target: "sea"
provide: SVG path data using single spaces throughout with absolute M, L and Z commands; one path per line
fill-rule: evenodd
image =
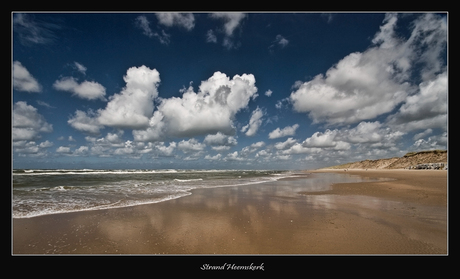
M 140 170 L 134 169 L 128 170 L 66 169 L 13 169 L 12 174 L 12 212 L 13 218 L 27 218 L 44 215 L 81 211 L 126 207 L 137 205 L 155 203 L 191 195 L 193 189 L 248 185 L 276 181 L 283 178 L 295 176 L 296 172 L 290 171 L 258 170 L 178 170 L 174 169 L 156 170 Z

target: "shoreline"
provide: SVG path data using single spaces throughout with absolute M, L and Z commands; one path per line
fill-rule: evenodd
M 447 172 L 441 171 L 374 170 L 360 171 L 314 170 L 309 178 L 289 178 L 262 184 L 191 190 L 193 195 L 158 203 L 121 208 L 47 215 L 28 218 L 13 219 L 13 254 L 225 254 L 235 255 L 260 254 L 298 254 L 302 255 L 327 254 L 447 254 Z M 329 190 L 308 192 L 294 191 L 315 177 L 319 179 L 329 176 L 321 173 L 333 173 L 363 176 L 371 178 L 384 177 L 395 180 L 351 183 L 334 183 Z

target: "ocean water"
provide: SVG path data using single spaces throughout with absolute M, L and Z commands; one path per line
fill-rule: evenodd
M 295 175 L 293 172 L 264 170 L 257 171 L 251 170 L 177 170 L 173 169 L 165 170 L 98 170 L 90 169 L 68 170 L 59 169 L 51 170 L 27 170 L 15 169 L 12 174 L 13 182 L 12 208 L 13 218 L 26 218 L 43 215 L 70 212 L 122 207 L 159 202 L 190 195 L 192 189 L 247 185 L 274 181 Z

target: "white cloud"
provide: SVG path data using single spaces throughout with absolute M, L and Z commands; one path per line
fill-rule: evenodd
M 156 32 L 152 35 L 155 37 L 159 40 L 161 44 L 169 45 L 168 44 L 170 43 L 170 39 L 171 35 L 167 33 L 163 30 L 161 30 L 161 33 Z
M 287 149 L 291 147 L 297 143 L 297 140 L 296 140 L 291 137 L 289 137 L 286 141 L 282 142 L 279 142 L 275 144 L 275 148 L 279 150 L 282 150 Z
M 220 132 L 217 133 L 213 135 L 207 135 L 204 140 L 204 144 L 210 145 L 214 147 L 219 146 L 223 146 L 228 147 L 233 146 L 237 144 L 237 140 L 232 136 L 229 136 L 224 134 Z
M 431 129 L 426 129 L 426 130 L 413 136 L 414 141 L 415 140 L 418 140 L 423 138 L 432 133 L 433 133 L 433 130 Z
M 74 65 L 73 65 L 78 71 L 84 75 L 86 75 L 87 68 L 83 65 L 75 61 L 74 60 Z
M 268 98 L 269 97 L 272 95 L 273 91 L 269 89 L 269 90 L 266 91 L 265 94 Z
M 20 141 L 14 141 L 13 144 L 14 151 L 22 156 L 44 157 L 48 154 L 47 149 L 55 144 L 47 140 L 38 144 L 37 145 L 35 141 L 30 141 L 22 140 Z
M 279 33 L 276 37 L 275 41 L 283 48 L 289 44 L 289 41 L 281 35 Z
M 295 142 L 290 142 L 286 141 L 285 143 L 286 145 L 284 146 L 279 146 L 277 147 L 282 147 L 284 148 L 279 148 L 280 150 L 276 153 L 278 154 L 289 155 L 302 154 L 314 152 L 319 152 L 322 150 L 319 148 L 310 148 L 303 146 L 303 144 Z M 286 143 L 290 143 L 288 144 L 287 144 Z
M 170 27 L 174 25 L 176 25 L 184 28 L 188 30 L 189 31 L 193 29 L 195 25 L 195 19 L 193 14 L 189 13 L 170 13 L 165 12 L 161 13 L 156 13 L 156 16 L 160 24 Z
M 227 48 L 227 49 L 236 48 L 240 45 L 239 44 L 234 42 L 233 38 L 234 34 L 234 32 L 240 25 L 242 21 L 246 16 L 246 14 L 242 13 L 212 13 L 209 17 L 216 19 L 220 19 L 224 21 L 223 33 L 225 35 L 223 39 L 223 46 Z M 208 37 L 209 40 L 209 35 Z M 209 30 L 208 33 L 209 34 Z
M 447 134 L 445 131 L 443 134 L 436 136 L 431 136 L 427 139 L 419 139 L 414 142 L 411 149 L 418 150 L 440 149 L 446 149 L 447 147 Z
M 162 156 L 168 157 L 172 156 L 173 153 L 177 145 L 176 142 L 173 141 L 169 143 L 169 146 L 164 145 L 164 142 L 162 142 L 158 145 L 155 146 L 158 151 L 159 151 L 161 157 Z
M 211 29 L 207 31 L 206 36 L 206 42 L 217 43 L 217 38 L 213 30 Z
M 324 133 L 319 132 L 315 132 L 311 137 L 306 139 L 302 144 L 306 147 L 317 147 L 322 148 L 333 147 L 336 145 L 335 138 L 337 134 L 338 130 L 331 130 L 327 129 Z
M 212 16 L 210 17 L 217 19 L 221 19 L 225 22 L 224 25 L 224 31 L 226 35 L 227 36 L 231 37 L 233 34 L 235 29 L 239 26 L 241 22 L 246 16 L 244 13 L 213 13 L 209 15 Z
M 295 124 L 291 126 L 288 126 L 282 129 L 278 128 L 269 133 L 269 137 L 270 139 L 274 139 L 287 136 L 294 136 L 297 129 L 300 126 L 297 124 Z
M 54 41 L 57 37 L 53 31 L 62 28 L 55 24 L 47 22 L 37 21 L 32 14 L 27 14 L 15 13 L 13 16 L 13 31 L 17 33 L 19 37 L 21 44 L 26 46 L 30 46 L 34 44 L 48 44 Z
M 445 128 L 447 124 L 447 93 L 448 83 L 447 72 L 443 72 L 434 78 L 435 79 L 420 84 L 418 93 L 408 97 L 397 113 L 388 117 L 388 124 L 391 126 L 402 126 L 407 131 L 419 129 L 436 128 Z
M 203 151 L 206 146 L 207 145 L 198 142 L 195 138 L 192 138 L 188 140 L 183 140 L 178 143 L 177 148 L 181 150 L 185 153 L 187 153 Z
M 255 149 L 263 147 L 265 144 L 263 141 L 259 141 L 259 142 L 254 143 L 249 146 L 252 148 L 257 148 Z
M 327 122 L 331 124 L 346 123 L 352 123 L 366 119 L 371 119 L 381 114 L 389 112 L 405 99 L 409 86 L 405 83 L 400 84 L 394 80 L 393 75 L 386 68 L 395 61 L 396 57 L 382 57 L 378 48 L 374 48 L 363 53 L 353 53 L 341 60 L 338 64 L 327 71 L 325 76 L 320 74 L 311 81 L 302 84 L 296 91 L 291 94 L 290 99 L 295 110 L 299 112 L 308 112 L 314 123 Z
M 355 128 L 349 130 L 345 130 L 346 136 L 347 141 L 353 143 L 375 143 L 381 141 L 383 137 L 383 134 L 381 129 L 382 125 L 379 121 L 371 122 L 364 122 L 359 123 Z
M 377 44 L 381 43 L 381 47 L 384 48 L 392 48 L 396 46 L 398 42 L 397 43 L 397 38 L 395 38 L 395 34 L 394 29 L 396 27 L 397 19 L 397 15 L 395 14 L 387 13 L 383 21 L 384 25 L 380 26 L 380 31 L 376 33 L 372 41 L 372 43 Z
M 237 151 L 232 152 L 234 153 L 229 153 L 225 158 L 225 160 L 236 161 L 242 161 L 245 159 L 241 157 L 240 157 Z
M 37 100 L 37 104 L 41 106 L 43 106 L 49 108 L 57 108 L 53 106 L 52 106 L 49 104 L 43 101 Z
M 266 158 L 272 156 L 272 153 L 266 150 L 262 150 L 258 152 L 255 156 L 256 158 L 260 157 L 264 157 Z
M 445 66 L 442 58 L 442 54 L 447 52 L 446 46 L 447 44 L 447 23 L 446 18 L 442 18 L 434 13 L 425 13 L 414 21 L 414 29 L 408 41 L 411 45 L 417 45 L 416 53 L 415 56 L 419 59 L 417 62 L 423 65 L 421 72 L 422 80 L 426 81 L 434 79 L 438 73 L 442 71 Z
M 202 81 L 197 94 L 192 87 L 181 90 L 183 93 L 182 97 L 158 98 L 157 87 L 160 81 L 159 74 L 156 68 L 152 70 L 145 66 L 129 68 L 124 78 L 126 85 L 121 92 L 110 97 L 106 107 L 98 110 L 85 112 L 77 110 L 74 116 L 70 118 L 68 122 L 73 128 L 87 133 L 96 134 L 105 126 L 133 129 L 133 136 L 135 141 L 159 141 L 166 137 L 180 137 L 220 133 L 227 135 L 233 134 L 235 129 L 233 122 L 236 114 L 242 109 L 247 107 L 250 100 L 257 98 L 254 75 L 250 74 L 236 75 L 231 79 L 221 72 L 216 72 L 208 80 Z M 154 112 L 154 99 L 158 102 L 157 108 Z
M 19 61 L 14 61 L 13 64 L 13 85 L 14 89 L 21 91 L 30 92 L 40 92 L 42 91 L 42 87 L 38 82 L 29 72 Z
M 104 127 L 100 124 L 96 117 L 96 114 L 91 110 L 88 111 L 88 113 L 84 112 L 85 111 L 76 110 L 75 115 L 70 118 L 67 123 L 73 128 L 82 132 L 93 134 L 99 134 L 101 129 Z
M 208 160 L 219 160 L 223 157 L 222 156 L 221 154 L 217 154 L 214 156 L 207 155 L 203 158 L 205 159 Z
M 143 31 L 143 34 L 150 38 L 155 37 L 159 40 L 161 44 L 169 45 L 170 41 L 170 35 L 168 34 L 163 30 L 161 30 L 161 33 L 155 32 L 154 33 L 150 27 L 150 23 L 146 16 L 142 15 L 138 16 L 135 20 L 135 25 Z
M 128 69 L 124 79 L 126 85 L 121 92 L 110 97 L 108 102 L 106 108 L 98 110 L 99 117 L 98 118 L 99 123 L 106 126 L 121 128 L 139 129 L 148 127 L 150 118 L 152 117 L 154 106 L 153 101 L 158 95 L 157 87 L 160 81 L 159 72 L 155 69 L 151 69 L 143 65 L 140 67 L 132 67 Z
M 73 154 L 76 156 L 84 156 L 88 155 L 89 151 L 89 147 L 85 146 L 80 146 L 78 149 L 74 150 Z
M 361 53 L 357 52 L 349 54 L 328 70 L 325 75 L 317 75 L 312 81 L 301 83 L 296 83 L 296 90 L 291 93 L 290 100 L 295 111 L 302 112 L 307 112 L 314 123 L 325 122 L 332 124 L 349 124 L 373 118 L 392 111 L 399 104 L 405 101 L 408 96 L 417 89 L 407 81 L 415 72 L 420 72 L 423 80 L 442 69 L 440 56 L 443 52 L 447 37 L 444 19 L 432 14 L 421 16 L 414 22 L 411 36 L 407 40 L 397 37 L 394 31 L 397 21 L 397 15 L 391 14 L 386 16 L 380 31 L 373 38 L 374 46 Z M 422 63 L 423 67 L 419 68 L 413 67 Z
M 183 91 L 182 97 L 173 97 L 166 99 L 160 99 L 157 109 L 149 122 L 149 128 L 132 132 L 136 140 L 157 140 L 165 136 L 174 136 L 178 137 L 220 133 L 229 135 L 234 133 L 234 127 L 233 123 L 234 117 L 240 110 L 248 106 L 250 99 L 256 97 L 257 88 L 255 86 L 255 77 L 251 74 L 236 75 L 231 79 L 221 72 L 216 72 L 207 80 L 202 82 L 196 94 L 191 86 Z
M 255 152 L 260 148 L 264 146 L 266 144 L 262 141 L 261 141 L 254 143 L 249 146 L 247 146 L 243 148 L 242 149 L 240 154 L 242 155 L 240 156 L 246 157 L 250 154 Z
M 44 132 L 49 133 L 53 131 L 52 124 L 47 123 L 45 119 L 42 115 L 38 113 L 36 108 L 22 101 L 18 101 L 13 106 L 13 129 L 12 131 L 13 141 L 32 140 L 40 137 L 40 133 Z
M 84 99 L 93 100 L 97 99 L 106 100 L 105 97 L 106 91 L 105 87 L 100 84 L 96 82 L 89 81 L 85 81 L 79 84 L 76 79 L 72 77 L 64 77 L 59 80 L 56 80 L 53 86 L 56 90 L 65 91 L 71 92 L 78 97 Z
M 53 143 L 47 140 L 45 142 L 41 142 L 39 145 L 40 148 L 48 148 L 54 145 Z
M 61 146 L 56 149 L 56 153 L 66 154 L 70 154 L 71 153 L 70 148 L 71 147 L 67 147 Z
M 132 141 L 128 140 L 125 143 L 124 141 L 123 147 L 118 148 L 114 150 L 114 155 L 129 155 L 134 153 L 135 151 L 134 147 L 132 145 Z
M 347 150 L 351 148 L 351 144 L 348 142 L 339 139 L 344 136 L 340 136 L 340 131 L 336 129 L 332 130 L 327 129 L 325 132 L 315 132 L 311 137 L 306 139 L 302 144 L 304 146 L 310 148 L 319 148 L 323 149 L 324 148 L 332 150 Z
M 143 30 L 143 34 L 149 37 L 153 37 L 154 35 L 150 27 L 150 23 L 146 17 L 147 16 L 142 15 L 140 16 L 138 16 L 135 21 L 137 27 L 138 27 Z
M 262 119 L 265 114 L 262 109 L 258 107 L 252 112 L 251 117 L 249 123 L 241 129 L 241 132 L 245 132 L 246 137 L 247 136 L 254 136 L 257 132 L 262 123 Z
M 284 48 L 289 44 L 289 40 L 288 40 L 284 37 L 282 35 L 278 34 L 275 38 L 275 39 L 270 45 L 268 48 L 271 53 L 273 53 L 275 48 L 275 47 L 283 49 Z

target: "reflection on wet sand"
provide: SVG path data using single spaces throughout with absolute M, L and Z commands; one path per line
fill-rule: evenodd
M 324 195 L 302 195 L 298 192 L 313 192 L 329 190 L 332 183 L 356 182 L 363 181 L 361 177 L 341 174 L 316 174 L 301 178 L 281 180 L 276 182 L 246 186 L 194 190 L 192 195 L 160 203 L 125 208 L 45 216 L 36 218 L 15 220 L 18 226 L 28 226 L 28 230 L 45 231 L 42 236 L 48 243 L 41 243 L 39 237 L 32 238 L 35 247 L 15 246 L 16 252 L 43 253 L 67 253 L 100 254 L 107 253 L 162 254 L 259 254 L 378 253 L 442 253 L 442 241 L 423 242 L 430 234 L 445 227 L 443 216 L 445 208 L 426 208 L 394 201 L 364 196 Z M 60 230 L 46 230 L 57 223 Z M 431 229 L 426 229 L 428 223 Z

